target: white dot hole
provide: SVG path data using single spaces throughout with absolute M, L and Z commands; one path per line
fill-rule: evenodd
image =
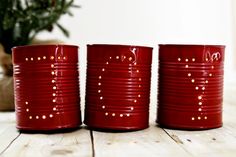
M 198 99 L 201 100 L 202 98 L 202 96 L 198 96 Z

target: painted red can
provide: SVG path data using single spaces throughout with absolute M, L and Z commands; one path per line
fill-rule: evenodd
M 222 114 L 223 92 L 223 84 L 224 52 L 225 46 L 215 45 L 159 45 L 159 58 L 158 103 L 157 122 L 160 126 L 169 128 L 178 129 L 196 130 L 222 127 Z
M 151 65 L 152 59 L 152 48 L 139 46 L 115 45 L 87 45 L 87 71 L 86 94 L 85 119 L 84 122 L 90 128 L 102 130 L 118 130 L 123 131 L 144 129 L 148 127 L 149 111 Z
M 13 48 L 14 80 L 15 104 L 17 122 L 16 126 L 19 130 L 26 131 L 55 131 L 67 129 L 77 128 L 81 123 L 79 88 L 78 48 L 77 46 L 63 45 L 36 45 L 34 46 L 21 46 Z

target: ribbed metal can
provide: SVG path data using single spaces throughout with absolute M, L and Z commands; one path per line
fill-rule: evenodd
M 222 126 L 222 114 L 223 92 L 224 61 L 224 54 L 225 46 L 217 45 L 159 45 L 159 68 L 158 91 L 158 102 L 157 123 L 161 126 L 169 128 L 194 130 L 216 128 Z
M 148 127 L 150 94 L 150 82 L 151 72 L 152 52 L 152 48 L 140 46 L 118 45 L 106 45 L 99 44 L 95 45 L 87 45 L 87 71 L 86 94 L 85 117 L 84 123 L 90 128 L 106 130 L 140 130 Z
M 36 45 L 32 46 L 21 46 L 13 48 L 14 83 L 15 105 L 17 122 L 16 127 L 23 131 L 50 131 L 77 128 L 81 123 L 80 103 L 79 80 L 78 51 L 78 47 L 70 45 Z

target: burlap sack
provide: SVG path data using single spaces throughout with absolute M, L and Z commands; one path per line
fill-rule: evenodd
M 14 99 L 13 82 L 13 77 L 4 76 L 1 80 L 0 78 L 0 111 L 5 111 L 14 110 Z
M 10 55 L 5 53 L 3 48 L 1 44 L 0 45 L 0 64 L 1 68 L 0 81 L 0 111 L 3 111 L 14 110 L 14 98 L 13 83 L 13 79 L 12 75 L 13 73 L 12 68 L 13 70 L 12 64 L 11 57 Z

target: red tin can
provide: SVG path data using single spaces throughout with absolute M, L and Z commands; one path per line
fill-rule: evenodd
M 106 130 L 118 130 L 122 131 L 144 129 L 148 127 L 150 94 L 150 82 L 151 72 L 152 52 L 152 48 L 148 47 L 120 45 L 96 45 L 87 45 L 87 77 L 86 90 L 85 123 L 90 128 Z
M 69 45 L 36 45 L 32 46 L 21 46 L 13 48 L 14 80 L 15 104 L 17 123 L 17 129 L 24 131 L 54 131 L 56 130 L 78 128 L 81 122 L 79 82 L 78 51 L 78 47 Z
M 215 45 L 159 45 L 159 73 L 158 104 L 157 123 L 161 126 L 169 128 L 180 129 L 195 130 L 215 128 L 222 126 L 222 112 L 223 94 L 224 54 L 225 46 Z

